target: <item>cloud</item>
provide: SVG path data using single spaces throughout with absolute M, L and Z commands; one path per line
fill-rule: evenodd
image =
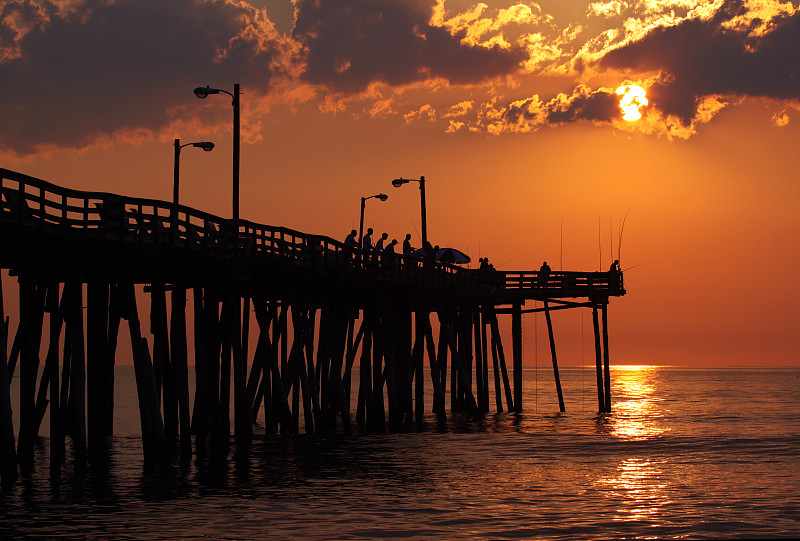
M 538 94 L 503 105 L 495 99 L 482 107 L 476 120 L 470 123 L 470 130 L 492 133 L 529 132 L 545 127 L 583 121 L 610 125 L 618 129 L 685 139 L 697 133 L 697 127 L 712 120 L 718 112 L 745 99 L 768 99 L 783 107 L 800 102 L 800 13 L 791 3 L 772 0 L 719 0 L 712 4 L 685 0 L 654 0 L 634 2 L 598 2 L 590 5 L 589 16 L 609 16 L 636 9 L 644 18 L 628 17 L 621 26 L 605 30 L 585 42 L 573 60 L 573 75 L 610 80 L 616 86 L 630 82 L 646 87 L 649 104 L 641 121 L 629 123 L 620 121 L 619 101 L 612 90 L 601 88 L 595 91 L 580 83 L 570 94 L 563 93 L 545 102 Z M 788 115 L 780 111 L 772 119 L 777 126 L 788 124 Z
M 659 73 L 659 80 L 647 91 L 651 103 L 666 115 L 678 118 L 687 126 L 697 118 L 705 97 L 722 96 L 745 98 L 767 98 L 792 101 L 800 99 L 800 13 L 789 5 L 766 1 L 746 2 L 738 0 L 725 2 L 710 18 L 685 19 L 677 25 L 654 28 L 641 38 L 607 52 L 597 63 L 600 68 L 632 73 Z
M 362 93 L 374 82 L 397 87 L 439 78 L 454 84 L 475 84 L 497 77 L 515 73 L 527 56 L 521 47 L 505 46 L 495 43 L 487 46 L 467 43 L 465 29 L 451 31 L 444 27 L 431 24 L 439 4 L 434 0 L 297 0 L 295 4 L 296 23 L 292 35 L 304 48 L 306 64 L 302 78 L 304 82 L 322 87 L 333 93 L 350 95 Z
M 0 5 L 0 99 L 0 149 L 23 155 L 51 147 L 82 148 L 96 140 L 126 133 L 152 133 L 167 128 L 180 107 L 189 118 L 204 109 L 191 92 L 195 86 L 206 84 L 232 90 L 233 83 L 241 83 L 246 92 L 265 93 L 276 79 L 291 69 L 291 44 L 275 32 L 264 11 L 230 0 L 76 0 L 67 2 L 18 0 Z
M 493 134 L 508 133 L 523 133 L 535 131 L 543 127 L 583 121 L 605 123 L 621 117 L 620 101 L 614 89 L 600 89 L 593 91 L 585 85 L 578 85 L 571 94 L 561 93 L 547 102 L 542 101 L 538 95 L 515 101 L 505 106 L 497 106 L 493 103 L 486 105 L 479 115 L 477 124 L 474 128 Z

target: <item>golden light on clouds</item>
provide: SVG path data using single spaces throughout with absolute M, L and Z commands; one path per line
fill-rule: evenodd
M 616 90 L 616 94 L 621 96 L 620 103 L 620 107 L 623 113 L 623 119 L 629 121 L 634 121 L 639 120 L 642 116 L 639 109 L 649 103 L 646 97 L 646 91 L 642 87 L 630 84 L 621 86 Z

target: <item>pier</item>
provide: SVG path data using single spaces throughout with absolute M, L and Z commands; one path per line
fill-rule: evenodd
M 491 412 L 522 412 L 522 316 L 535 311 L 545 312 L 559 405 L 564 411 L 551 311 L 589 307 L 593 314 L 599 413 L 611 411 L 607 310 L 610 297 L 625 295 L 622 272 L 552 272 L 469 269 L 431 259 L 361 252 L 331 238 L 237 219 L 230 220 L 170 202 L 69 189 L 16 172 L 0 169 L 0 267 L 19 280 L 19 314 L 6 314 L 0 289 L 0 368 L 0 456 L 3 482 L 13 482 L 19 468 L 33 468 L 34 444 L 49 407 L 50 470 L 60 471 L 67 437 L 71 438 L 76 462 L 102 456 L 113 430 L 114 370 L 119 332 L 129 332 L 135 373 L 145 461 L 156 461 L 173 451 L 189 457 L 197 442 L 234 440 L 248 443 L 257 427 L 269 433 L 312 433 L 399 430 L 423 421 L 427 379 L 431 383 L 433 412 L 440 423 L 457 411 L 477 419 Z M 10 400 L 10 382 L 19 379 L 19 425 L 15 433 Z M 507 359 L 498 320 L 511 317 L 511 358 Z M 193 402 L 189 401 L 189 370 L 196 372 Z M 149 318 L 149 334 L 142 331 L 142 318 Z M 525 308 L 528 301 L 540 301 L 541 307 Z

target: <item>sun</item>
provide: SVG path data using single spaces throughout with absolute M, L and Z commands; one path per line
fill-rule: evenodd
M 621 96 L 620 103 L 620 107 L 623 113 L 623 119 L 627 121 L 634 121 L 639 120 L 642 116 L 639 110 L 642 107 L 648 105 L 645 89 L 637 85 L 629 84 L 620 86 L 616 91 L 616 94 Z

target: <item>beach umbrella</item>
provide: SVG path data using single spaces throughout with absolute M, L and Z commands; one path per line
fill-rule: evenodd
M 471 261 L 470 257 L 458 250 L 453 248 L 442 248 L 437 251 L 436 256 L 437 261 L 458 264 L 465 264 Z

